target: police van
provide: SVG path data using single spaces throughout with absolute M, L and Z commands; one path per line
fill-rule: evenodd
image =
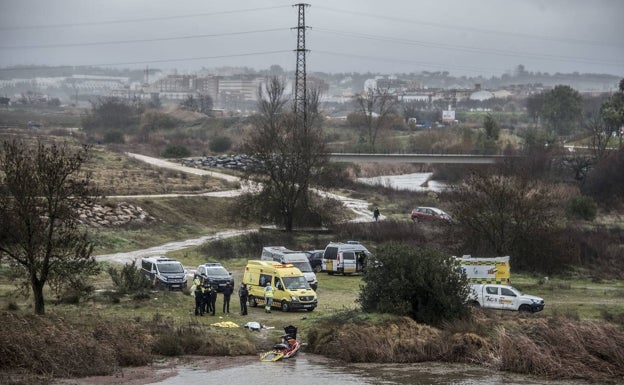
M 243 275 L 243 283 L 245 283 L 249 292 L 248 298 L 250 307 L 254 307 L 265 304 L 264 293 L 265 288 L 269 283 L 273 288 L 273 293 L 272 306 L 280 308 L 282 311 L 299 310 L 304 310 L 313 311 L 318 305 L 316 293 L 310 287 L 306 279 L 299 269 L 290 264 L 284 264 L 273 261 L 249 260 L 245 268 Z
M 302 272 L 311 288 L 316 291 L 318 287 L 318 283 L 317 278 L 311 266 L 306 253 L 290 250 L 283 246 L 269 246 L 262 249 L 261 260 L 270 261 L 275 261 L 284 264 L 291 264 Z
M 187 279 L 185 270 L 182 264 L 178 261 L 174 259 L 157 256 L 155 257 L 142 258 L 141 263 L 141 273 L 152 283 L 152 287 L 157 288 L 177 289 L 182 290 L 187 287 Z

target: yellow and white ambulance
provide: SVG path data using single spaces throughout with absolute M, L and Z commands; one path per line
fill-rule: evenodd
M 311 288 L 302 272 L 291 264 L 283 264 L 273 261 L 249 260 L 245 268 L 243 277 L 243 281 L 247 286 L 249 293 L 249 305 L 252 307 L 265 304 L 264 292 L 268 282 L 273 288 L 273 292 L 272 307 L 278 307 L 283 311 L 298 310 L 302 309 L 312 311 L 316 308 L 318 303 L 316 293 Z

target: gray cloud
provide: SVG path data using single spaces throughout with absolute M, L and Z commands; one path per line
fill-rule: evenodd
M 624 71 L 624 28 L 621 18 L 624 13 L 624 2 L 619 0 L 535 0 L 513 1 L 487 0 L 472 1 L 458 0 L 417 1 L 409 0 L 361 1 L 350 0 L 341 1 L 310 1 L 311 7 L 306 9 L 306 25 L 313 27 L 307 32 L 308 71 L 344 72 L 359 71 L 399 72 L 448 71 L 456 75 L 499 75 L 522 64 L 530 71 L 555 72 L 589 72 L 622 75 Z M 176 68 L 189 71 L 225 65 L 267 68 L 273 63 L 288 69 L 294 69 L 296 37 L 297 12 L 291 3 L 252 0 L 212 1 L 187 0 L 178 2 L 134 0 L 87 1 L 81 0 L 22 0 L 18 1 L 0 0 L 0 66 L 24 64 L 43 65 L 105 65 L 125 67 L 143 67 Z

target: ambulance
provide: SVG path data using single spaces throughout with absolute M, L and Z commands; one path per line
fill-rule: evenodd
M 494 284 L 511 285 L 509 256 L 489 258 L 474 258 L 469 255 L 465 255 L 456 259 L 459 263 L 461 270 L 466 276 L 470 284 Z
M 310 286 L 306 278 L 300 270 L 291 264 L 284 264 L 273 261 L 249 260 L 245 268 L 243 277 L 243 281 L 247 286 L 249 293 L 249 303 L 250 307 L 255 307 L 259 305 L 264 306 L 265 302 L 264 297 L 264 290 L 268 282 L 273 288 L 273 294 L 272 307 L 280 308 L 282 311 L 299 310 L 313 311 L 317 306 L 318 302 L 316 293 Z

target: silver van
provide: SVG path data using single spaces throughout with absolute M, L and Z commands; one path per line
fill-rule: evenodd
M 306 253 L 287 249 L 283 246 L 269 246 L 267 247 L 263 247 L 261 258 L 261 260 L 270 261 L 275 261 L 284 264 L 291 264 L 302 272 L 311 288 L 316 291 L 318 284 L 317 278 L 311 266 Z
M 149 257 L 141 259 L 141 272 L 152 284 L 153 288 L 163 288 L 184 290 L 187 286 L 187 279 L 185 270 L 182 264 L 178 261 L 174 259 L 162 257 Z
M 346 243 L 334 242 L 327 245 L 323 254 L 322 269 L 332 275 L 336 273 L 345 275 L 363 272 L 366 267 L 367 260 L 371 253 L 362 245 L 356 241 L 350 241 Z

